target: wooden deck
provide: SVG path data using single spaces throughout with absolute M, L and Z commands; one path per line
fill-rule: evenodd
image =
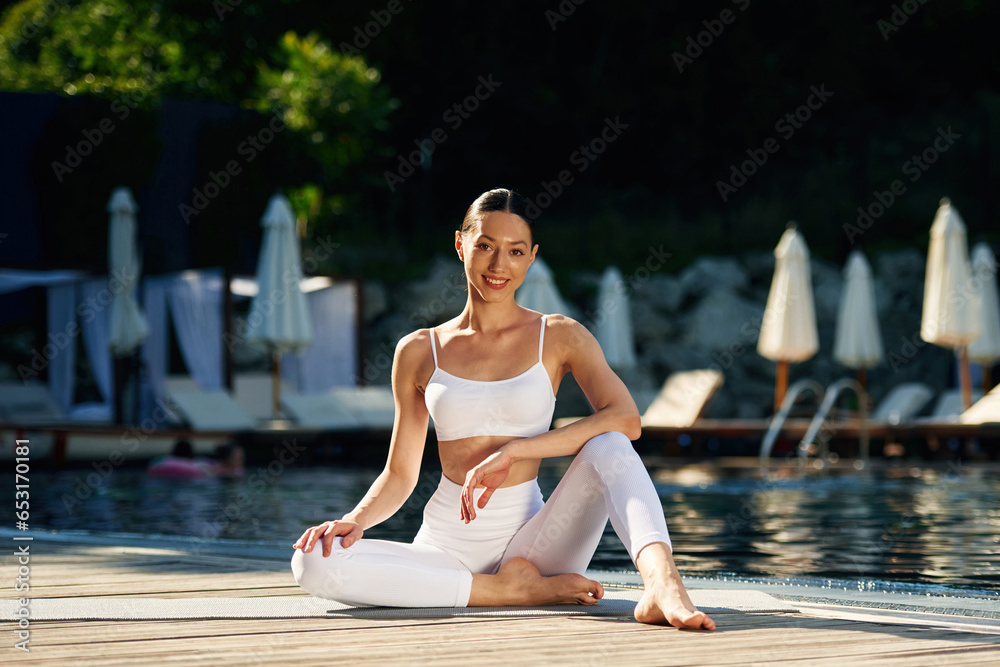
M 30 654 L 15 649 L 11 621 L 2 622 L 7 644 L 0 651 L 0 662 L 34 665 L 268 665 L 407 664 L 467 665 L 486 661 L 491 664 L 656 665 L 844 665 L 846 660 L 863 665 L 980 665 L 1000 663 L 1000 629 L 970 630 L 963 617 L 928 616 L 930 627 L 898 617 L 867 615 L 865 609 L 803 604 L 800 613 L 728 614 L 715 616 L 720 630 L 710 633 L 645 626 L 628 617 L 417 618 L 404 620 L 337 619 L 154 621 L 31 621 Z M 285 561 L 212 554 L 193 555 L 184 550 L 37 542 L 31 548 L 31 598 L 116 597 L 247 597 L 300 595 Z M 14 558 L 6 555 L 3 562 L 8 583 L 16 577 Z M 14 598 L 13 583 L 9 583 L 6 598 Z

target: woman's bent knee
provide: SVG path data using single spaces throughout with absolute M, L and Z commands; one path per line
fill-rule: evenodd
M 291 561 L 291 568 L 296 581 L 299 585 L 313 596 L 328 599 L 338 599 L 343 589 L 343 584 L 346 580 L 344 569 L 344 563 L 339 553 L 342 549 L 339 536 L 334 542 L 332 554 L 328 557 L 322 557 L 322 546 L 318 544 L 311 552 L 304 552 L 298 548 L 294 551 Z
M 601 434 L 590 439 L 581 450 L 580 454 L 587 459 L 598 461 L 612 460 L 625 456 L 634 455 L 635 451 L 630 440 L 621 432 L 614 431 Z

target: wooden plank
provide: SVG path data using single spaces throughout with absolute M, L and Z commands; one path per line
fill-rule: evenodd
M 827 607 L 797 614 L 717 614 L 719 630 L 713 634 L 641 625 L 629 617 L 474 617 L 391 619 L 352 619 L 348 618 L 176 620 L 164 621 L 33 621 L 31 653 L 16 656 L 20 663 L 49 667 L 82 661 L 97 665 L 155 664 L 197 666 L 300 663 L 328 665 L 337 659 L 336 647 L 349 647 L 346 659 L 367 664 L 394 665 L 424 663 L 446 666 L 488 662 L 533 664 L 612 665 L 620 664 L 651 665 L 673 664 L 740 665 L 769 662 L 795 666 L 820 664 L 841 667 L 850 662 L 881 665 L 980 664 L 1000 661 L 1000 636 L 939 627 L 923 628 L 859 618 L 864 610 Z M 293 581 L 286 562 L 186 554 L 168 550 L 114 547 L 78 548 L 54 544 L 49 554 L 33 563 L 33 598 L 128 597 L 200 598 L 306 595 Z M 10 632 L 14 625 L 0 622 L 0 630 Z

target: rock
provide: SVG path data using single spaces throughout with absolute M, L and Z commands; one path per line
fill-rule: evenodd
M 751 284 L 769 286 L 772 279 L 776 260 L 773 252 L 756 252 L 747 254 L 744 258 L 744 265 L 749 276 Z
M 410 330 L 436 325 L 458 315 L 465 306 L 467 299 L 467 282 L 461 265 L 456 259 L 437 256 L 433 261 L 428 275 L 424 280 L 410 282 L 399 291 L 401 303 L 405 304 L 405 308 L 397 308 L 397 312 L 404 314 L 411 325 Z
M 640 284 L 636 284 L 632 296 L 633 309 L 643 306 L 661 311 L 668 314 L 676 312 L 684 298 L 684 293 L 680 279 L 673 276 L 656 274 L 652 276 L 646 281 Z
M 639 307 L 633 303 L 632 308 L 632 315 L 633 329 L 637 350 L 650 349 L 673 337 L 674 329 L 671 319 L 651 307 Z
M 692 348 L 709 351 L 737 349 L 756 344 L 756 339 L 765 305 L 751 302 L 728 291 L 714 291 L 698 303 L 693 310 L 685 317 L 683 327 L 683 342 Z
M 681 285 L 685 297 L 699 297 L 711 292 L 724 291 L 738 292 L 747 288 L 750 281 L 748 272 L 742 268 L 737 260 L 729 257 L 701 257 L 685 269 L 680 276 Z
M 660 372 L 654 374 L 657 378 L 656 383 L 658 387 L 671 373 L 681 371 L 708 368 L 712 365 L 712 356 L 705 351 L 694 349 L 688 346 L 674 343 L 662 343 L 654 347 L 647 357 L 653 367 Z
M 817 318 L 817 324 L 824 328 L 827 323 L 835 326 L 843 284 L 842 272 L 834 265 L 825 261 L 813 258 L 810 263 L 814 300 L 814 306 Z
M 922 286 L 926 265 L 926 257 L 913 248 L 908 250 L 883 252 L 876 255 L 873 263 L 875 275 L 882 278 L 890 289 L 894 289 L 898 286 L 908 287 L 914 285 Z

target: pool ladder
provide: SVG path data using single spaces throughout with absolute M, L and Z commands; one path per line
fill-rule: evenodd
M 779 410 L 771 420 L 760 449 L 760 462 L 762 466 L 767 464 L 774 444 L 798 396 L 805 391 L 811 392 L 819 402 L 819 406 L 797 448 L 799 460 L 807 458 L 810 449 L 824 424 L 838 397 L 846 389 L 850 389 L 858 396 L 859 408 L 859 440 L 861 460 L 865 466 L 869 460 L 868 407 L 868 395 L 864 388 L 854 378 L 845 378 L 835 381 L 825 389 L 817 381 L 807 378 L 793 383 L 788 389 Z M 824 462 L 828 456 L 827 439 L 821 439 L 820 444 L 820 457 Z

